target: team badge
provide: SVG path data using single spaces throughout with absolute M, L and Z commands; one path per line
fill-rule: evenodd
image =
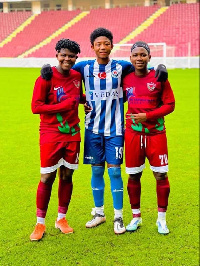
M 102 79 L 106 79 L 106 72 L 99 72 L 98 75 L 99 78 Z
M 155 89 L 156 85 L 155 83 L 151 82 L 152 83 L 147 83 L 147 87 L 149 91 L 153 91 Z
M 111 74 L 111 75 L 113 78 L 117 78 L 118 77 L 118 73 L 117 70 L 113 70 Z
M 80 86 L 80 81 L 76 80 L 73 81 L 73 82 L 76 87 L 79 88 Z

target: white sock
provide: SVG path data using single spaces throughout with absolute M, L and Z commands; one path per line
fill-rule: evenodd
M 100 206 L 102 207 L 95 207 L 95 211 L 96 213 L 101 215 L 104 216 L 104 206 Z
M 123 214 L 121 213 L 123 213 L 123 209 L 117 210 L 118 209 L 114 209 L 114 219 L 119 218 L 123 218 Z
M 132 209 L 132 213 L 133 215 L 136 214 L 140 214 L 141 213 L 140 209 Z
M 166 212 L 158 212 L 158 219 L 162 220 L 166 220 Z
M 37 217 L 37 223 L 44 224 L 45 224 L 45 218 L 39 217 Z
M 58 213 L 57 221 L 58 221 L 65 217 L 67 215 L 63 213 Z

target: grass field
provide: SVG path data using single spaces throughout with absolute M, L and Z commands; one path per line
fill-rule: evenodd
M 39 117 L 31 113 L 30 106 L 34 82 L 39 73 L 39 69 L 11 68 L 0 68 L 0 74 L 1 88 L 0 123 L 0 160 L 1 164 L 0 175 L 1 180 L 0 213 L 1 224 L 0 229 L 0 265 L 110 265 L 188 265 L 192 266 L 199 265 L 199 181 L 199 82 L 198 77 L 199 73 L 197 69 L 185 70 L 178 69 L 169 71 L 169 78 L 175 94 L 176 102 L 176 110 L 166 118 L 166 122 L 169 151 L 169 164 L 170 168 L 169 177 L 171 189 L 167 218 L 170 234 L 166 236 L 159 235 L 155 224 L 157 216 L 155 181 L 148 165 L 145 170 L 142 179 L 142 191 L 141 208 L 143 220 L 143 226 L 135 233 L 116 236 L 113 231 L 113 211 L 109 180 L 106 174 L 105 179 L 106 184 L 105 193 L 105 211 L 107 219 L 106 223 L 96 228 L 90 229 L 85 229 L 85 223 L 91 218 L 90 214 L 93 202 L 90 184 L 90 166 L 82 164 L 83 145 L 81 148 L 80 165 L 74 176 L 74 190 L 67 217 L 70 225 L 74 228 L 75 233 L 70 235 L 64 235 L 54 228 L 54 224 L 57 214 L 57 179 L 54 184 L 46 220 L 47 232 L 41 242 L 30 242 L 29 236 L 33 229 L 36 221 L 35 214 L 35 200 L 36 190 L 39 179 L 39 158 L 38 131 Z M 132 217 L 126 189 L 127 175 L 123 164 L 122 169 L 124 184 L 124 221 L 127 226 Z M 80 112 L 82 136 L 84 132 L 84 117 L 83 106 L 80 106 Z

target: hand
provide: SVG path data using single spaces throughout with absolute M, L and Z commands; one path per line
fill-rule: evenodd
M 155 73 L 155 77 L 157 77 L 157 81 L 160 82 L 164 82 L 166 81 L 168 77 L 168 73 L 165 65 L 161 64 L 159 64 L 157 68 Z
M 50 64 L 47 64 L 43 65 L 40 72 L 41 72 L 41 77 L 46 80 L 51 80 L 53 73 L 52 69 Z
M 135 123 L 139 123 L 144 122 L 147 120 L 146 115 L 146 113 L 139 113 L 137 114 L 127 114 L 127 118 L 125 119 L 134 119 Z
M 87 104 L 87 101 L 84 105 L 84 110 L 86 115 L 91 112 L 92 108 Z

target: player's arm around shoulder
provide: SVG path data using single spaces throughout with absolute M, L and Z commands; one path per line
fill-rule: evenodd
M 87 61 L 81 61 L 75 64 L 72 68 L 72 69 L 77 71 L 77 72 L 81 73 L 81 76 L 84 77 L 84 69 L 86 65 L 91 61 L 89 60 Z
M 161 82 L 162 92 L 162 101 L 164 105 L 170 105 L 171 107 L 171 111 L 170 113 L 174 111 L 175 109 L 175 98 L 174 93 L 172 89 L 171 85 L 168 79 L 164 82 Z

